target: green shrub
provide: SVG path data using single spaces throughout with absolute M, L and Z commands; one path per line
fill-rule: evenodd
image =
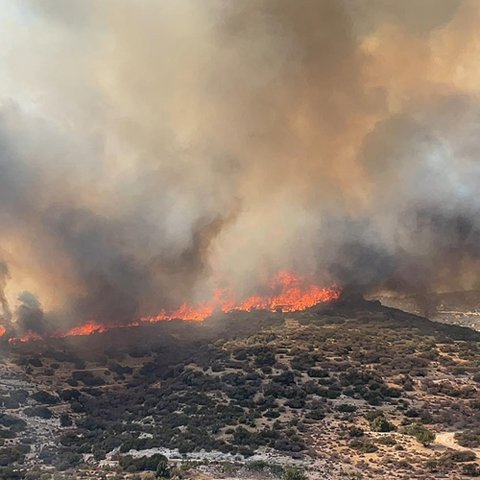
M 370 427 L 372 431 L 377 432 L 390 432 L 394 430 L 395 430 L 395 426 L 391 423 L 382 415 L 375 417 L 371 422 L 370 420 Z
M 478 429 L 468 430 L 463 432 L 459 432 L 455 434 L 455 439 L 458 443 L 460 445 L 467 448 L 476 448 L 480 447 L 480 428 Z
M 307 480 L 308 477 L 306 475 L 304 471 L 296 467 L 287 467 L 284 472 L 283 479 L 286 480 Z
M 409 435 L 415 437 L 418 442 L 425 446 L 429 446 L 436 438 L 436 434 L 430 430 L 423 426 L 418 424 L 414 424 L 406 428 L 405 432 Z
M 377 451 L 379 449 L 373 444 L 368 442 L 355 439 L 351 441 L 349 445 L 350 447 L 363 453 L 373 453 Z

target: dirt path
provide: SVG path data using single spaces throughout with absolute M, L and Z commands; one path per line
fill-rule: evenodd
M 476 453 L 477 457 L 480 457 L 480 448 L 468 448 L 460 446 L 456 441 L 454 437 L 455 433 L 460 433 L 458 432 L 440 432 L 442 433 L 437 433 L 436 438 L 434 443 L 451 449 L 465 451 L 472 451 Z

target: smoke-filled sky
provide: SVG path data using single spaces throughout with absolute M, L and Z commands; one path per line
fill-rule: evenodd
M 227 285 L 240 295 L 254 292 L 281 269 L 311 276 L 319 283 L 366 291 L 385 289 L 414 293 L 479 288 L 480 244 L 480 2 L 473 0 L 243 0 L 232 2 L 220 0 L 0 0 L 0 312 L 23 329 L 38 329 L 57 324 L 70 325 L 89 320 L 116 324 L 207 297 L 214 287 Z

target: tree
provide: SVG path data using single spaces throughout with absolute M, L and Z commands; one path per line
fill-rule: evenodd
M 160 479 L 169 478 L 170 478 L 170 470 L 168 466 L 168 460 L 165 456 L 159 460 L 156 471 L 156 478 Z

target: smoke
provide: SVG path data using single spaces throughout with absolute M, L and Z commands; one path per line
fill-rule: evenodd
M 22 332 L 30 331 L 36 333 L 44 333 L 47 329 L 45 323 L 44 313 L 37 297 L 29 292 L 23 292 L 19 295 L 18 300 L 19 304 L 15 311 L 15 315 L 17 322 L 18 329 Z
M 478 129 L 480 121 L 478 51 L 480 8 L 476 1 L 445 0 L 403 1 L 376 0 L 368 4 L 355 0 L 247 0 L 236 2 L 179 0 L 175 2 L 131 1 L 50 0 L 41 2 L 3 0 L 0 33 L 0 254 L 5 263 L 0 269 L 0 299 L 4 318 L 10 317 L 8 305 L 17 302 L 13 317 L 21 328 L 40 331 L 92 320 L 113 325 L 207 298 L 215 287 L 227 285 L 241 296 L 257 291 L 279 270 L 290 270 L 363 293 L 386 289 L 404 292 L 424 292 L 478 288 L 480 209 L 477 192 L 480 179 Z M 5 296 L 7 272 L 10 299 Z
M 5 290 L 9 276 L 8 267 L 4 262 L 0 261 L 0 304 L 1 310 L 0 321 L 1 319 L 0 325 L 9 323 L 11 319 L 11 313 L 8 301 L 5 294 Z

